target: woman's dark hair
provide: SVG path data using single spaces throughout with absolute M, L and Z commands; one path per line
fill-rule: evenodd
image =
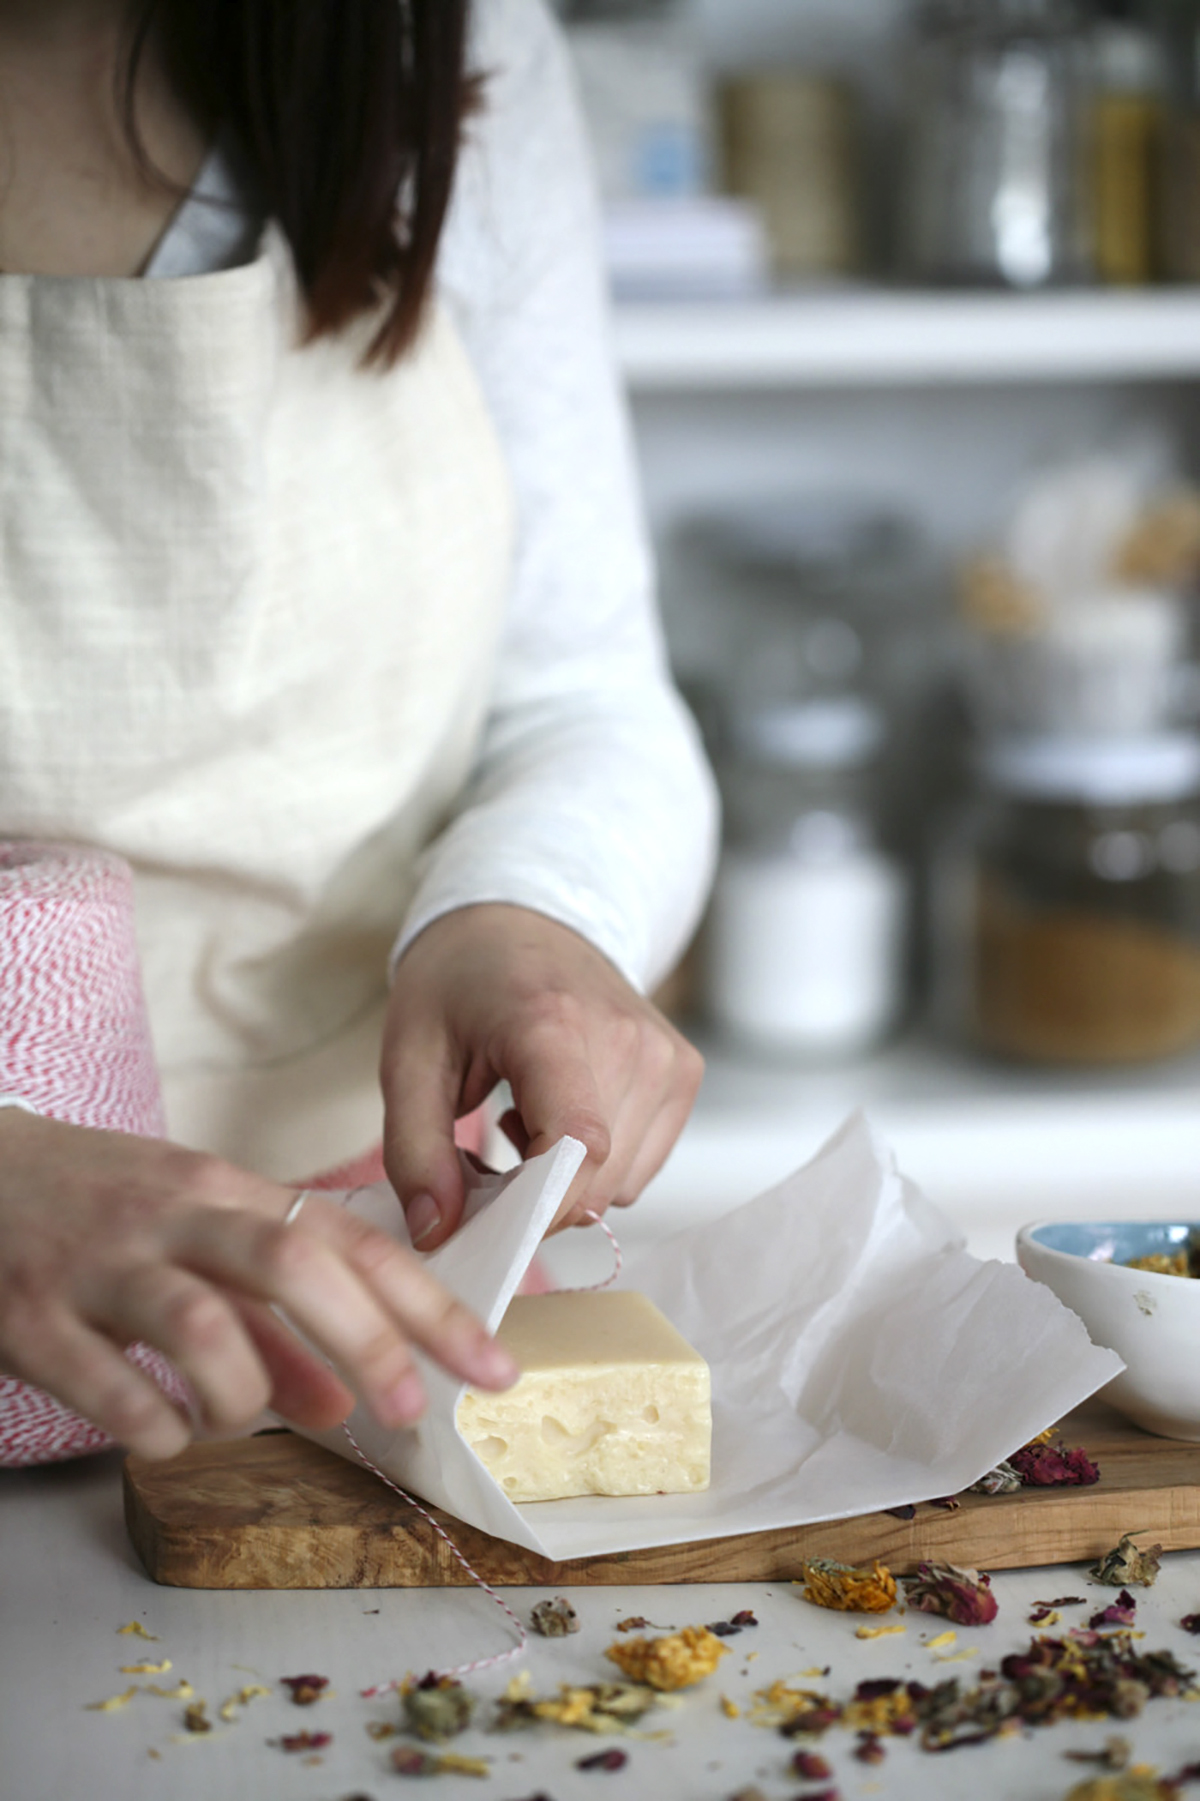
M 151 33 L 159 39 L 177 90 L 207 126 L 229 125 L 249 158 L 264 203 L 290 244 L 313 338 L 338 332 L 358 317 L 383 309 L 367 360 L 388 367 L 410 346 L 420 327 L 451 191 L 463 116 L 471 90 L 464 70 L 468 0 L 133 0 L 133 32 L 124 88 L 126 120 L 136 147 L 135 91 L 139 66 Z

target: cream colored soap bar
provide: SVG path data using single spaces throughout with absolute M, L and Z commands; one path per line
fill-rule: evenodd
M 514 1503 L 594 1494 L 620 1496 L 703 1490 L 709 1485 L 711 1448 L 710 1373 L 705 1361 L 645 1296 L 627 1291 L 519 1296 L 513 1300 L 496 1335 L 522 1368 L 521 1380 L 505 1393 L 466 1392 L 455 1416 L 463 1437 Z

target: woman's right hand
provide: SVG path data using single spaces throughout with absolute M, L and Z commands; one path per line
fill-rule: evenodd
M 168 1143 L 66 1125 L 14 1109 L 0 1110 L 0 1368 L 45 1389 L 133 1451 L 154 1459 L 176 1455 L 193 1436 L 193 1425 L 121 1352 L 128 1343 L 143 1340 L 168 1356 L 195 1390 L 201 1427 L 216 1433 L 244 1430 L 267 1405 L 298 1424 L 327 1428 L 345 1419 L 359 1394 L 384 1426 L 411 1425 L 424 1408 L 424 1391 L 411 1354 L 413 1344 L 463 1380 L 491 1389 L 509 1387 L 519 1372 L 477 1319 L 436 1281 L 413 1252 L 314 1192 L 293 1224 L 282 1223 L 298 1192 Z M 272 1310 L 275 1305 L 331 1361 L 331 1371 Z

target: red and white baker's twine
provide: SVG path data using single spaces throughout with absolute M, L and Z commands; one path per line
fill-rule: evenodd
M 450 1535 L 429 1511 L 381 1470 L 360 1447 L 348 1424 L 343 1423 L 343 1431 L 358 1457 L 366 1468 L 421 1515 L 443 1541 L 457 1561 L 478 1588 L 498 1606 L 516 1629 L 518 1642 L 505 1651 L 434 1673 L 440 1677 L 457 1678 L 502 1664 L 522 1654 L 528 1643 L 528 1634 L 522 1621 L 497 1592 L 474 1568 Z M 614 1252 L 614 1269 L 603 1282 L 560 1292 L 596 1292 L 609 1288 L 619 1275 L 622 1265 L 622 1254 L 618 1240 L 601 1216 L 588 1208 L 583 1215 L 599 1226 L 608 1238 Z M 393 1680 L 360 1691 L 364 1698 L 371 1698 L 401 1688 L 401 1680 Z

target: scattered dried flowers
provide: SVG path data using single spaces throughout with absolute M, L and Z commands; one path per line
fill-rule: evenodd
M 395 1748 L 391 1755 L 392 1766 L 396 1773 L 405 1776 L 422 1776 L 446 1774 L 458 1774 L 486 1778 L 491 1772 L 491 1765 L 485 1760 L 451 1753 L 429 1754 L 408 1746 Z
M 961 1625 L 982 1625 L 995 1620 L 999 1606 L 991 1590 L 989 1577 L 977 1571 L 948 1564 L 919 1563 L 916 1575 L 904 1579 L 905 1595 L 909 1608 L 943 1616 Z
M 534 1696 L 530 1676 L 525 1671 L 511 1680 L 498 1706 L 493 1729 L 504 1731 L 526 1728 L 543 1721 L 600 1734 L 623 1732 L 657 1703 L 657 1696 L 651 1687 L 614 1681 L 587 1686 L 561 1685 L 557 1699 L 539 1699 Z
M 661 1691 L 674 1691 L 691 1685 L 710 1675 L 717 1667 L 721 1657 L 728 1655 L 728 1649 L 707 1627 L 685 1627 L 680 1632 L 655 1639 L 639 1638 L 609 1646 L 606 1654 L 631 1680 Z
M 474 1696 L 452 1677 L 439 1675 L 431 1671 L 418 1682 L 407 1682 L 401 1686 L 401 1697 L 407 1728 L 417 1736 L 429 1742 L 444 1742 L 465 1730 L 470 1722 L 474 1706 Z
M 1048 1601 L 1039 1601 L 1034 1603 L 1027 1622 L 1032 1625 L 1056 1624 L 1060 1618 L 1059 1609 L 1069 1606 L 1081 1606 L 1087 1604 L 1084 1597 L 1067 1596 Z
M 306 1706 L 314 1704 L 328 1689 L 329 1678 L 314 1674 L 280 1677 L 280 1682 L 290 1690 L 292 1700 L 295 1705 Z
M 1194 1673 L 1180 1665 L 1169 1651 L 1138 1652 L 1126 1628 L 1107 1635 L 1084 1631 L 1064 1638 L 1035 1637 L 1027 1650 L 1003 1658 L 999 1671 L 984 1671 L 977 1685 L 965 1692 L 955 1678 L 930 1687 L 920 1682 L 880 1679 L 860 1683 L 851 1700 L 840 1705 L 823 1694 L 789 1688 L 782 1681 L 757 1694 L 754 1718 L 758 1723 L 777 1726 L 786 1736 L 819 1734 L 834 1726 L 878 1738 L 918 1734 L 922 1749 L 936 1753 L 983 1742 L 1022 1729 L 1073 1719 L 1136 1717 L 1150 1698 L 1179 1696 L 1189 1688 Z
M 1007 1463 L 1018 1472 L 1024 1485 L 1037 1487 L 1060 1486 L 1087 1486 L 1099 1481 L 1100 1470 L 1082 1448 L 1068 1448 L 1060 1440 L 1052 1442 L 1034 1442 L 1013 1453 Z
M 1092 1614 L 1088 1623 L 1089 1629 L 1096 1630 L 1111 1627 L 1131 1627 L 1135 1622 L 1136 1602 L 1127 1589 L 1122 1589 L 1116 1601 L 1108 1606 Z
M 271 1690 L 262 1684 L 245 1685 L 222 1703 L 218 1710 L 219 1718 L 226 1723 L 231 1723 L 239 1717 L 239 1710 L 249 1704 L 254 1698 L 270 1696 Z
M 805 1585 L 802 1598 L 816 1605 L 833 1610 L 878 1613 L 888 1611 L 897 1601 L 897 1585 L 891 1573 L 877 1558 L 869 1570 L 826 1559 L 818 1558 L 803 1561 L 800 1566 L 800 1579 Z
M 551 1600 L 545 1600 L 536 1604 L 531 1611 L 531 1624 L 535 1632 L 544 1637 L 563 1637 L 580 1631 L 580 1622 L 574 1609 L 566 1598 L 561 1596 Z
M 1135 1534 L 1125 1533 L 1121 1538 L 1117 1546 L 1105 1554 L 1089 1572 L 1093 1579 L 1102 1584 L 1123 1588 L 1133 1585 L 1152 1586 L 1158 1575 L 1161 1563 L 1162 1545 L 1156 1544 L 1143 1550 L 1134 1543 Z
M 597 1770 L 610 1772 L 622 1769 L 628 1761 L 628 1753 L 618 1748 L 613 1748 L 591 1754 L 577 1761 L 575 1768 L 586 1771 Z

